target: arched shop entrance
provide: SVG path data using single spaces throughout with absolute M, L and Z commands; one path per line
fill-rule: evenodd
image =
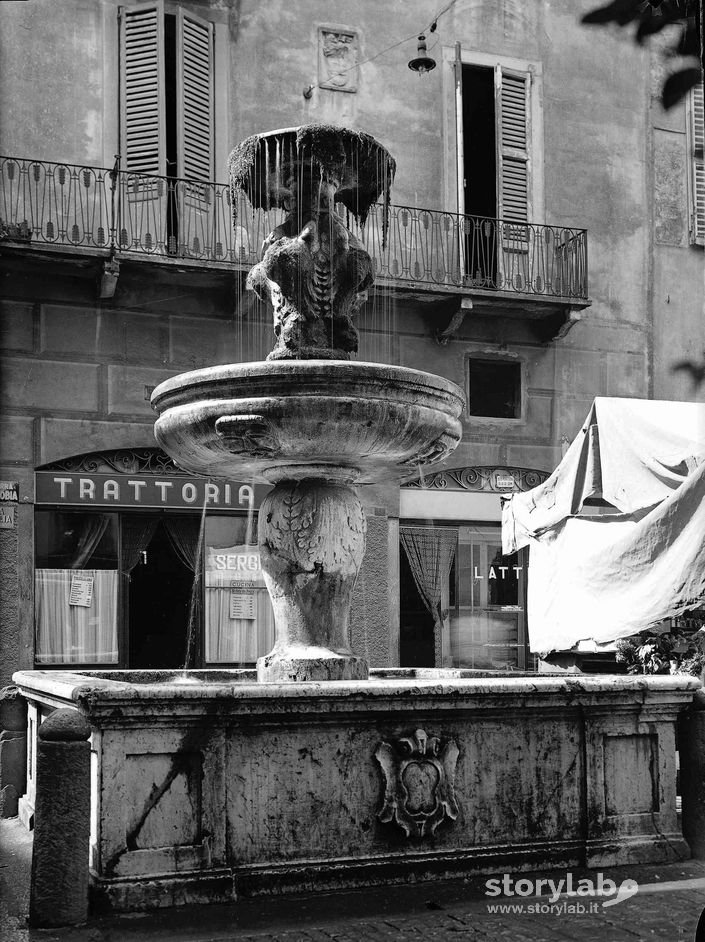
M 42 667 L 71 665 L 84 667 L 163 668 L 209 665 L 249 666 L 273 647 L 273 615 L 260 569 L 256 535 L 256 511 L 268 487 L 188 477 L 158 448 L 81 455 L 40 468 L 35 474 L 35 664 Z
M 500 494 L 533 488 L 549 476 L 546 472 L 518 468 L 474 467 L 442 471 L 402 486 L 400 504 L 400 664 L 409 667 L 438 666 L 483 669 L 533 669 L 535 660 L 528 650 L 526 607 L 528 555 L 525 550 L 508 556 L 502 555 Z

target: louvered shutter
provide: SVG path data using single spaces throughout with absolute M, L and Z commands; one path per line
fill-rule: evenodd
M 498 218 L 510 221 L 525 222 L 529 221 L 529 184 L 530 164 L 529 160 L 528 99 L 530 86 L 528 73 L 519 73 L 497 66 L 495 70 L 497 163 L 498 171 Z
M 134 172 L 162 175 L 166 173 L 164 82 L 164 14 L 162 0 L 119 8 L 120 37 L 121 151 L 124 169 Z
M 178 177 L 194 180 L 209 181 L 213 179 L 214 128 L 214 43 L 213 24 L 180 9 L 177 22 L 177 99 Z
M 693 201 L 691 230 L 693 241 L 699 244 L 705 244 L 705 116 L 703 83 L 693 90 L 691 97 L 691 137 L 693 150 L 692 155 L 692 197 Z

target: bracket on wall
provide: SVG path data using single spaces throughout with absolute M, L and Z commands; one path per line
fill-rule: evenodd
M 440 345 L 447 345 L 456 335 L 463 323 L 466 316 L 473 308 L 473 302 L 471 298 L 467 297 L 462 297 L 458 308 L 451 318 L 446 328 L 435 332 L 435 340 Z
M 103 264 L 99 289 L 99 299 L 109 299 L 114 297 L 119 276 L 120 264 L 118 260 L 114 258 L 108 258 Z
M 553 341 L 557 341 L 563 339 L 575 325 L 582 320 L 582 315 L 580 310 L 576 308 L 570 308 L 566 319 L 555 334 L 551 339 Z

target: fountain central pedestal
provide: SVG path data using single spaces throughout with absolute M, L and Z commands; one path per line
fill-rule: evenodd
M 257 662 L 258 681 L 290 682 L 295 681 L 368 679 L 368 667 L 365 660 L 354 655 L 348 644 L 348 623 L 352 594 L 365 551 L 366 522 L 361 502 L 352 486 L 315 479 L 277 484 L 264 500 L 259 514 L 258 539 L 262 569 L 274 610 L 277 638 L 274 650 Z

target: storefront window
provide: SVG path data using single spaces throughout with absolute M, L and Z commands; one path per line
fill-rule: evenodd
M 528 654 L 525 609 L 526 585 L 526 558 L 523 552 L 504 557 L 501 548 L 501 529 L 497 524 L 450 526 L 409 525 L 400 527 L 400 654 L 402 667 L 440 666 L 492 670 L 534 669 L 533 658 Z
M 458 542 L 456 560 L 451 576 L 453 584 L 450 615 L 450 644 L 453 666 L 488 669 L 523 669 L 529 666 L 526 661 L 525 591 L 526 569 L 524 554 L 502 555 L 500 527 L 460 526 L 458 530 Z
M 36 514 L 35 624 L 36 628 L 36 663 L 41 664 L 90 664 L 118 662 L 118 515 L 114 513 L 42 512 Z
M 207 663 L 251 664 L 271 650 L 274 644 L 274 619 L 270 600 L 263 579 L 258 548 L 254 542 L 252 517 L 214 516 L 206 518 L 205 555 L 205 659 Z

